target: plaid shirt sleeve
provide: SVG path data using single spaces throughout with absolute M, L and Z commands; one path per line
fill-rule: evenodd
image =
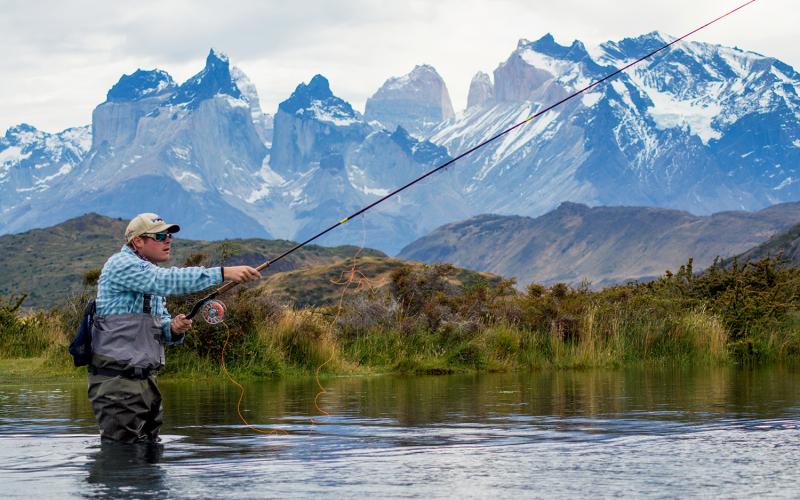
M 123 251 L 110 258 L 102 272 L 108 276 L 106 282 L 110 290 L 122 292 L 129 291 L 160 296 L 181 295 L 199 291 L 221 283 L 222 275 L 220 268 L 189 267 L 181 268 L 174 267 L 168 268 L 162 268 L 148 261 L 141 259 L 132 252 L 127 253 Z

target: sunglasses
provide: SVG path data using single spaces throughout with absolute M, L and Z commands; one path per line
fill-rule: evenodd
M 163 242 L 169 239 L 172 239 L 173 235 L 170 233 L 165 233 L 161 232 L 163 233 L 146 233 L 141 236 L 149 238 L 159 242 Z

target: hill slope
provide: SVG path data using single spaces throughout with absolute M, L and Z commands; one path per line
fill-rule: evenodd
M 92 213 L 81 216 L 49 228 L 32 230 L 21 234 L 0 236 L 0 296 L 28 294 L 23 307 L 46 307 L 63 304 L 70 295 L 82 291 L 84 273 L 102 267 L 108 257 L 123 245 L 121 237 L 127 224 L 125 220 L 111 218 Z M 362 278 L 363 289 L 379 290 L 387 285 L 392 271 L 405 266 L 419 267 L 420 263 L 409 263 L 389 258 L 379 251 L 351 246 L 326 247 L 307 245 L 264 271 L 266 278 L 258 285 L 282 302 L 290 302 L 300 306 L 327 304 L 335 301 L 341 289 L 342 273 L 350 272 L 352 258 L 358 254 L 357 270 Z M 227 265 L 258 265 L 295 246 L 294 242 L 283 240 L 244 239 L 212 242 L 177 239 L 173 246 L 173 256 L 169 265 L 183 265 L 187 258 L 203 255 L 203 265 L 218 265 L 222 260 Z M 459 285 L 482 280 L 491 283 L 499 281 L 498 277 L 455 268 L 451 279 Z
M 122 236 L 128 221 L 90 213 L 44 229 L 36 229 L 18 234 L 0 236 L 0 295 L 28 293 L 28 297 L 24 303 L 24 307 L 46 307 L 63 303 L 69 295 L 81 291 L 83 274 L 90 270 L 100 268 L 109 256 L 120 249 L 124 242 Z M 217 266 L 223 259 L 227 265 L 258 265 L 294 246 L 294 242 L 283 240 L 244 239 L 212 242 L 177 239 L 173 246 L 173 255 L 169 265 L 181 265 L 191 255 L 204 254 L 207 262 Z M 338 262 L 354 255 L 358 250 L 350 245 L 330 248 L 310 245 L 287 257 L 265 272 L 266 274 Z M 379 251 L 364 249 L 361 255 L 378 257 L 386 255 Z
M 632 279 L 645 279 L 657 276 L 669 269 L 675 269 L 692 256 L 697 269 L 709 265 L 715 257 L 736 255 L 764 241 L 777 232 L 785 230 L 800 221 L 800 203 L 786 203 L 755 212 L 722 212 L 703 217 L 676 210 L 639 207 L 590 207 L 581 204 L 564 203 L 555 210 L 538 218 L 492 215 L 484 215 L 441 227 L 403 249 L 397 257 L 426 262 L 446 262 L 472 269 L 516 277 L 521 285 L 533 282 L 579 282 L 585 279 L 596 285 L 606 285 Z

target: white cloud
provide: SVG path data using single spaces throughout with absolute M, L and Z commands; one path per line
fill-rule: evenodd
M 0 130 L 24 121 L 50 132 L 90 122 L 92 109 L 105 99 L 106 91 L 124 74 L 140 68 L 163 68 L 180 82 L 200 69 L 210 46 L 224 50 L 258 88 L 264 110 L 272 113 L 299 83 L 320 72 L 330 79 L 334 92 L 362 110 L 364 102 L 387 78 L 404 74 L 420 63 L 432 64 L 446 81 L 456 108 L 463 108 L 471 76 L 478 70 L 490 72 L 513 51 L 519 38 L 535 39 L 550 31 L 561 44 L 577 38 L 589 44 L 659 30 L 678 36 L 737 5 L 728 1 L 610 1 L 454 0 L 393 2 L 301 0 L 293 2 L 263 1 L 234 1 L 216 2 L 140 0 L 134 3 L 96 1 L 40 2 L 0 0 L 0 42 L 4 55 L 0 62 Z M 695 39 L 736 46 L 774 56 L 794 66 L 800 65 L 800 53 L 795 34 L 800 17 L 789 0 L 761 1 L 700 33 Z

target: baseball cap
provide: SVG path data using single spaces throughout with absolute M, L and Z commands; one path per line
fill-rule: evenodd
M 181 230 L 179 225 L 166 223 L 160 216 L 154 213 L 142 213 L 133 218 L 128 225 L 125 232 L 125 239 L 128 244 L 134 237 L 149 233 L 157 233 L 162 232 L 175 233 Z

